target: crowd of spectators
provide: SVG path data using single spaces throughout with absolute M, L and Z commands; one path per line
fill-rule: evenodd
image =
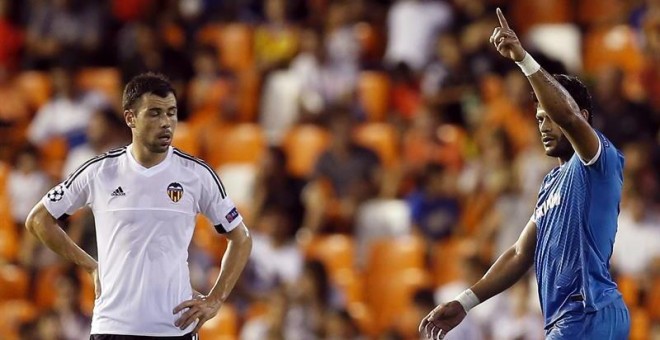
M 94 295 L 90 278 L 39 244 L 22 227 L 29 210 L 43 194 L 90 157 L 131 142 L 120 108 L 122 84 L 143 71 L 163 72 L 172 82 L 177 92 L 179 119 L 174 145 L 205 160 L 216 169 L 255 237 L 251 260 L 234 293 L 217 318 L 203 329 L 202 336 L 250 339 L 415 339 L 418 320 L 437 304 L 451 298 L 477 280 L 504 249 L 514 243 L 532 212 L 542 178 L 558 162 L 543 155 L 529 83 L 515 65 L 497 54 L 487 40 L 497 23 L 494 9 L 501 6 L 527 48 L 549 72 L 577 74 L 590 87 L 594 106 L 594 127 L 603 132 L 626 156 L 624 190 L 611 270 L 632 313 L 634 340 L 660 335 L 660 2 L 656 0 L 565 0 L 538 2 L 513 0 L 0 0 L 0 316 L 0 333 L 8 339 L 87 339 Z M 542 339 L 545 333 L 532 277 L 479 307 L 447 339 Z M 225 243 L 201 217 L 190 248 L 191 282 L 198 291 L 207 291 L 217 273 Z M 89 254 L 95 254 L 94 220 L 89 211 L 82 210 L 65 229 Z

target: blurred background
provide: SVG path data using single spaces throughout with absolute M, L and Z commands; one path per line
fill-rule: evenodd
M 23 223 L 31 207 L 52 187 L 90 157 L 131 141 L 120 110 L 122 84 L 141 71 L 160 71 L 169 77 L 177 89 L 179 120 L 174 146 L 204 159 L 216 169 L 252 231 L 254 239 L 252 258 L 230 300 L 202 330 L 201 339 L 418 339 L 416 328 L 421 318 L 437 304 L 450 299 L 477 280 L 507 247 L 513 244 L 532 213 L 541 179 L 558 162 L 544 155 L 535 122 L 530 86 L 515 64 L 499 56 L 487 41 L 497 23 L 494 8 L 500 5 L 526 47 L 549 72 L 578 74 L 593 92 L 594 124 L 626 155 L 625 178 L 618 232 L 611 269 L 632 314 L 632 339 L 660 338 L 660 133 L 660 0 L 561 0 L 538 2 L 511 0 L 378 1 L 374 0 L 25 0 L 0 0 L 0 316 L 0 339 L 88 339 L 94 292 L 89 276 L 54 255 L 25 233 Z M 505 293 L 479 306 L 447 339 L 543 339 L 543 327 L 533 275 Z M 206 293 L 216 278 L 226 241 L 200 216 L 190 249 L 191 280 L 195 288 Z M 94 221 L 89 211 L 79 212 L 66 231 L 83 248 L 95 255 Z

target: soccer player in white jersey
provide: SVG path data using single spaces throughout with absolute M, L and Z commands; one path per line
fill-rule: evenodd
M 216 315 L 233 288 L 248 259 L 252 242 L 248 231 L 217 175 L 207 164 L 172 147 L 171 143 L 177 123 L 177 100 L 171 84 L 162 75 L 147 73 L 135 77 L 126 85 L 123 95 L 124 120 L 132 132 L 132 144 L 110 151 L 84 163 L 63 182 L 47 193 L 31 212 L 26 222 L 27 229 L 56 253 L 86 270 L 94 277 L 96 293 L 91 332 L 91 340 L 122 340 L 150 338 L 195 339 L 201 326 Z M 229 242 L 216 283 L 207 295 L 195 294 L 191 287 L 187 258 L 197 212 L 206 215 Z M 70 215 L 83 206 L 91 206 L 95 219 L 98 248 L 98 262 L 74 243 L 59 226 Z
M 516 244 L 503 253 L 482 279 L 451 301 L 439 306 L 423 319 L 419 331 L 434 339 L 441 338 L 462 321 L 471 308 L 510 287 L 534 265 L 542 311 L 544 315 L 546 339 L 627 340 L 630 327 L 629 312 L 609 272 L 609 265 L 616 233 L 623 178 L 623 156 L 606 137 L 591 127 L 591 100 L 587 89 L 577 78 L 564 75 L 549 75 L 523 48 L 515 33 L 509 26 L 501 11 L 497 9 L 500 26 L 495 29 L 490 39 L 501 55 L 517 62 L 531 84 L 538 103 L 536 117 L 546 155 L 558 158 L 560 165 L 546 176 L 540 190 L 535 210 Z

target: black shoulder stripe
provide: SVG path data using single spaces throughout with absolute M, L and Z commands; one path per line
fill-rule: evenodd
M 221 181 L 214 170 L 206 163 L 202 160 L 193 156 L 187 154 L 175 148 L 173 153 L 185 159 L 190 160 L 200 165 L 210 172 L 213 178 L 217 185 L 223 199 L 227 196 L 225 189 Z
M 93 164 L 104 159 L 117 157 L 123 155 L 126 151 L 126 147 L 117 149 L 104 153 L 89 160 L 83 164 L 71 174 L 68 177 L 64 182 L 65 187 L 69 188 L 73 181 L 86 169 Z

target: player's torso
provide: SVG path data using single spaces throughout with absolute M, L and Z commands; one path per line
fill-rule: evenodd
M 96 222 L 100 277 L 102 285 L 102 296 L 96 303 L 93 330 L 100 333 L 118 329 L 129 334 L 176 335 L 181 333 L 173 324 L 176 316 L 171 313 L 172 308 L 184 300 L 190 298 L 190 285 L 187 262 L 189 245 L 193 234 L 201 189 L 201 184 L 190 165 L 170 153 L 168 161 L 148 169 L 141 168 L 128 156 L 118 157 L 103 165 L 90 185 L 90 203 Z
M 591 311 L 601 302 L 605 292 L 609 292 L 614 286 L 607 271 L 611 248 L 607 249 L 609 234 L 616 230 L 616 225 L 605 225 L 598 215 L 602 211 L 616 211 L 616 205 L 606 204 L 601 205 L 601 199 L 596 195 L 604 195 L 602 191 L 593 189 L 600 184 L 576 156 L 559 168 L 554 169 L 545 179 L 540 191 L 534 214 L 537 227 L 537 239 L 535 261 L 541 303 L 547 323 L 559 317 L 567 311 Z

